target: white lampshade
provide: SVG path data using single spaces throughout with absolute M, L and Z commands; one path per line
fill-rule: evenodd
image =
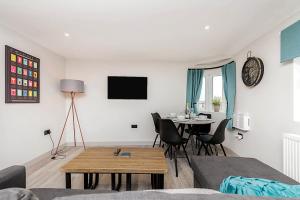
M 63 92 L 68 92 L 83 93 L 84 91 L 84 81 L 78 80 L 66 79 L 62 79 L 60 82 L 60 90 Z

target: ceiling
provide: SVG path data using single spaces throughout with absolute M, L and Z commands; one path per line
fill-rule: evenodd
M 300 9 L 300 0 L 294 0 L 21 0 L 0 0 L 0 24 L 9 28 L 23 35 L 41 45 L 68 59 L 89 59 L 131 61 L 163 61 L 186 62 L 197 62 L 203 60 L 230 57 L 251 42 L 266 33 Z M 211 26 L 209 30 L 203 29 L 207 25 Z M 70 37 L 65 37 L 65 33 L 69 33 Z

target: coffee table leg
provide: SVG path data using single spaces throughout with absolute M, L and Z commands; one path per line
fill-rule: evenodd
M 157 189 L 157 175 L 155 174 L 151 174 L 153 184 L 152 182 L 152 189 Z
M 151 174 L 151 179 L 152 189 L 164 189 L 164 174 Z
M 99 173 L 96 173 L 95 176 L 95 182 L 93 186 L 92 185 L 92 189 L 94 189 L 98 186 L 99 180 Z
M 123 174 L 118 173 L 117 176 L 118 174 L 118 182 L 116 187 L 116 182 L 115 177 L 116 179 L 116 174 L 114 173 L 112 173 L 111 176 L 111 190 L 114 190 L 118 191 L 120 190 L 122 179 L 121 181 L 122 175 Z
M 164 189 L 164 174 L 157 174 L 158 184 L 159 182 L 158 186 L 158 189 Z
M 153 190 L 154 188 L 154 182 L 155 184 L 154 180 L 154 176 L 155 175 L 151 174 L 151 185 Z
M 88 189 L 89 181 L 89 177 L 88 179 L 89 174 L 88 173 L 84 173 L 84 189 Z
M 91 188 L 93 184 L 93 173 L 89 173 L 88 187 L 88 189 L 92 189 Z
M 65 173 L 66 188 L 67 189 L 71 189 L 71 173 Z
M 152 189 L 157 189 L 157 174 L 151 174 L 151 179 Z
M 131 191 L 131 173 L 127 173 L 126 176 L 126 191 Z
M 122 174 L 120 173 L 118 173 L 118 183 L 116 189 L 116 191 L 119 191 L 121 187 L 122 181 Z
M 111 176 L 111 190 L 115 190 L 115 173 L 112 173 Z

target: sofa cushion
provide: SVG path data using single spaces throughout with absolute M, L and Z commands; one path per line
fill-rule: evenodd
M 84 194 L 89 194 L 108 193 L 112 193 L 112 191 L 102 190 L 89 190 L 71 189 L 66 189 L 48 188 L 31 188 L 33 189 L 29 189 L 40 199 L 38 200 L 51 200 L 57 197 L 69 196 L 73 195 Z
M 219 190 L 220 185 L 224 179 L 230 176 L 238 176 L 258 178 L 263 178 L 267 179 L 276 180 L 288 184 L 299 184 L 299 183 L 283 174 L 277 170 L 263 163 L 256 159 L 252 158 L 235 157 L 201 156 L 193 156 L 191 160 L 191 165 L 194 172 L 194 178 L 195 186 L 205 188 Z

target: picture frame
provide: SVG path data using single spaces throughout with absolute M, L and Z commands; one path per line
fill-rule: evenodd
M 21 51 L 6 45 L 5 46 L 5 103 L 40 103 L 40 59 Z

